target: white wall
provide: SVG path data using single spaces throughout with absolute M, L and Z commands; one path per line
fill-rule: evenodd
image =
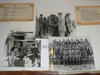
M 63 11 L 66 10 L 70 10 L 74 9 L 73 13 L 75 13 L 74 5 L 75 6 L 84 6 L 84 5 L 86 6 L 97 5 L 95 6 L 99 5 L 100 7 L 100 0 L 0 0 L 0 3 L 35 3 L 35 8 L 36 6 L 38 10 L 50 10 L 54 11 L 59 10 Z M 99 47 L 100 43 L 99 45 L 100 41 L 100 32 L 99 34 L 100 30 L 100 25 L 88 25 L 86 26 L 77 26 L 77 36 L 87 36 L 87 35 L 91 36 L 92 40 L 93 47 L 94 51 L 95 63 L 97 71 L 98 70 L 100 70 L 100 58 L 99 60 L 100 54 L 100 45 Z M 14 23 L 10 22 L 11 23 L 5 22 L 6 23 L 1 22 L 0 25 L 0 51 L 1 51 L 0 53 L 3 54 L 5 40 L 7 36 L 8 28 L 8 26 L 12 24 L 16 24 L 16 21 L 15 23 L 13 22 Z M 31 23 L 34 29 L 35 24 L 35 21 L 30 23 L 30 25 Z M 2 59 L 2 55 L 0 55 L 0 59 Z M 36 14 L 35 12 L 35 16 L 36 18 Z M 2 63 L 1 61 L 0 64 Z M 1 64 L 0 66 L 1 68 Z

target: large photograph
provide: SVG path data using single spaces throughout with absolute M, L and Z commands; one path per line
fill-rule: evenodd
M 61 38 L 57 37 L 59 38 L 55 37 L 57 38 L 53 37 L 50 37 L 49 40 L 50 50 L 51 48 L 50 53 L 51 51 L 50 58 L 50 62 L 52 62 L 54 72 L 55 71 L 62 71 L 77 70 L 90 70 L 95 69 L 94 59 L 93 50 L 91 43 L 91 41 L 89 37 L 78 37 L 74 38 L 68 37 Z
M 39 40 L 28 41 L 24 40 L 19 40 L 11 41 L 13 40 L 8 40 L 8 43 L 6 43 L 5 50 L 5 55 L 3 59 L 3 67 L 40 67 L 41 65 L 41 41 Z
M 72 13 L 67 11 L 68 12 L 56 12 L 42 11 L 37 11 L 36 27 L 36 37 L 41 38 L 48 38 L 48 36 L 63 37 L 71 36 L 75 35 L 76 28 L 76 24 L 74 16 Z

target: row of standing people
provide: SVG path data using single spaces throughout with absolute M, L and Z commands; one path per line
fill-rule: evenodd
M 58 13 L 58 16 L 52 14 L 46 18 L 45 16 L 44 19 L 42 14 L 40 14 L 39 20 L 38 18 L 39 24 L 39 29 L 38 34 L 41 38 L 43 34 L 44 35 L 49 34 L 52 36 L 64 36 L 62 37 L 66 36 L 69 36 L 72 31 L 72 27 L 76 27 L 75 26 L 74 22 L 73 24 L 70 18 L 70 15 L 72 14 L 68 13 L 66 14 L 64 19 L 62 16 L 63 14 L 62 13 Z

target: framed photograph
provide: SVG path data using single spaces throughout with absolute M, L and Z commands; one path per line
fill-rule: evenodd
M 36 37 L 39 38 L 48 38 L 48 36 L 59 37 L 61 37 L 74 36 L 76 31 L 76 25 L 75 18 L 73 18 L 73 14 L 72 13 L 67 11 L 68 12 L 59 12 L 45 11 L 38 11 L 37 9 L 37 13 L 36 26 Z
M 51 37 L 49 38 L 50 54 L 50 61 L 51 69 L 55 71 L 63 71 L 78 70 L 83 70 L 81 71 L 86 70 L 91 70 L 95 69 L 95 65 L 94 60 L 93 50 L 91 42 L 90 37 L 61 37 L 63 38 L 59 37 Z

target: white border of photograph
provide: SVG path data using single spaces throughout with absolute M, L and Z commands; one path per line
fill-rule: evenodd
M 41 39 L 43 40 L 39 39 L 37 39 L 35 40 L 41 40 L 41 62 L 41 67 L 2 67 L 2 71 L 19 71 L 23 70 L 32 71 L 45 71 L 43 70 L 48 71 L 49 69 L 49 52 L 48 48 L 49 50 L 48 45 L 48 40 L 44 39 Z
M 96 69 L 95 60 L 94 48 L 92 42 L 92 37 L 90 36 L 77 36 L 73 37 L 74 36 L 70 37 L 49 37 L 49 47 L 50 45 L 53 41 L 55 38 L 58 42 L 58 40 L 62 40 L 62 42 L 64 38 L 65 40 L 68 39 L 74 39 L 72 40 L 77 39 L 83 38 L 81 39 L 83 39 L 87 38 L 89 42 L 92 47 L 93 53 L 94 64 L 94 68 L 92 69 L 85 69 L 87 70 L 82 69 L 78 70 L 59 70 L 60 71 L 58 72 L 63 74 L 66 73 L 79 72 L 90 71 L 94 71 Z M 54 69 L 53 67 L 53 71 L 57 71 L 58 71 L 57 69 L 55 70 Z

